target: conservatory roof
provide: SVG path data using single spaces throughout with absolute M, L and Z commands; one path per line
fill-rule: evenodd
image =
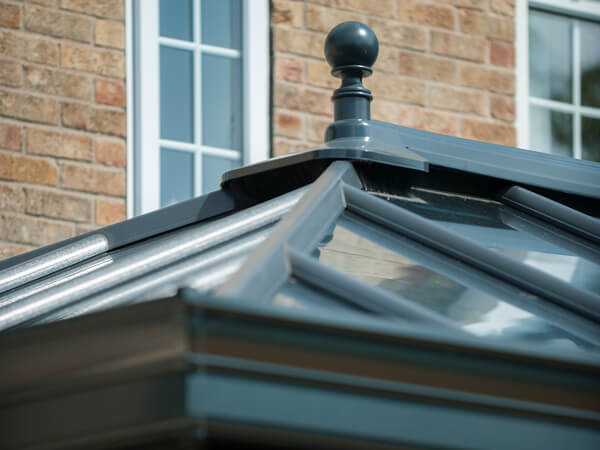
M 53 448 L 134 444 L 179 438 L 256 441 L 285 446 L 293 437 L 298 446 L 420 446 L 458 448 L 560 447 L 594 448 L 600 438 L 600 196 L 600 165 L 404 128 L 359 117 L 338 117 L 328 131 L 326 144 L 316 150 L 275 159 L 223 174 L 221 190 L 0 262 L 0 353 L 5 361 L 0 384 L 0 442 L 3 448 Z

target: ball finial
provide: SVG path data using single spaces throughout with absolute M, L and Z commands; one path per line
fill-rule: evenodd
M 349 70 L 353 71 L 360 70 L 363 76 L 369 76 L 372 71 L 371 66 L 374 64 L 378 54 L 379 46 L 377 38 L 373 31 L 367 26 L 359 22 L 350 21 L 342 23 L 333 28 L 328 35 L 325 42 L 325 54 L 327 61 L 332 67 L 332 75 L 340 77 L 343 71 Z

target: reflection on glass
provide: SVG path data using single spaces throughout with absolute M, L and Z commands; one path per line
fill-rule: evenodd
M 161 207 L 186 200 L 192 197 L 194 192 L 193 153 L 189 152 L 161 148 L 160 155 L 160 185 Z
M 192 0 L 179 0 L 175 1 L 169 0 L 160 0 L 159 7 L 160 9 L 159 14 L 160 20 L 159 27 L 161 36 L 177 39 L 189 41 L 193 40 L 192 33 Z
M 314 289 L 292 278 L 283 285 L 279 291 L 273 298 L 272 302 L 274 306 L 290 309 L 301 310 L 310 310 L 321 309 L 326 310 L 329 315 L 332 312 L 347 312 L 358 311 L 342 300 L 334 298 L 329 295 Z
M 241 71 L 239 59 L 232 59 L 227 57 L 204 54 L 202 58 L 202 100 L 203 122 L 203 145 L 221 148 L 241 150 L 242 123 L 241 86 Z
M 533 10 L 529 13 L 529 83 L 531 96 L 566 102 L 572 102 L 572 53 L 571 20 L 567 18 Z
M 582 126 L 582 158 L 588 160 L 600 162 L 600 119 L 596 119 L 588 117 L 582 116 L 581 120 Z M 597 83 L 600 84 L 600 78 Z
M 186 142 L 194 142 L 193 129 L 193 53 L 190 51 L 161 46 L 160 53 L 160 138 Z
M 573 129 L 572 115 L 568 113 L 553 111 L 545 108 L 534 106 L 530 106 L 530 147 L 534 150 L 563 156 L 572 157 Z
M 205 193 L 220 189 L 220 178 L 223 173 L 233 169 L 239 167 L 239 160 L 232 160 L 206 154 L 202 156 L 202 178 L 203 192 Z
M 386 247 L 378 236 L 388 233 L 346 212 L 338 221 L 332 233 L 320 246 L 319 260 L 324 263 L 363 281 L 380 287 L 437 312 L 461 325 L 465 330 L 483 336 L 505 336 L 535 339 L 547 343 L 555 343 L 559 342 L 573 345 L 570 335 L 526 311 L 440 273 L 402 254 L 405 250 L 400 244 L 392 249 Z
M 500 203 L 486 199 L 412 187 L 401 195 L 384 196 L 388 201 L 435 221 L 440 225 L 490 248 L 496 250 L 585 290 L 600 294 L 600 253 L 589 250 L 583 254 L 581 247 L 571 245 L 578 241 L 576 237 L 563 233 L 569 239 L 564 239 L 547 225 L 539 226 L 537 221 Z M 590 247 L 586 242 L 584 246 Z
M 600 107 L 600 24 L 596 23 L 580 21 L 581 63 L 581 101 L 584 106 Z
M 201 7 L 201 17 L 202 43 L 217 46 L 235 49 L 240 49 L 241 23 L 241 0 L 202 0 Z

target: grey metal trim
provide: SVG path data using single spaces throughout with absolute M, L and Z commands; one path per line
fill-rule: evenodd
M 289 269 L 286 262 L 285 245 L 308 252 L 317 244 L 322 235 L 334 222 L 345 207 L 342 194 L 341 183 L 345 181 L 360 187 L 360 182 L 351 164 L 344 161 L 336 161 L 331 164 L 314 183 L 292 211 L 275 229 L 271 235 L 256 251 L 251 254 L 239 271 L 217 290 L 218 295 L 231 297 L 242 296 L 249 298 L 271 298 L 289 276 Z
M 98 234 L 93 234 L 72 244 L 66 245 L 44 254 L 4 269 L 0 271 L 0 293 L 37 279 L 48 274 L 80 262 L 105 252 L 109 249 L 109 243 L 105 236 Z
M 53 252 L 61 252 L 64 247 L 74 245 L 86 240 L 93 236 L 99 235 L 106 239 L 108 245 L 105 251 L 113 250 L 175 229 L 248 207 L 254 204 L 247 199 L 242 200 L 234 197 L 227 189 L 217 191 L 164 208 L 109 226 L 19 255 L 0 261 L 0 271 Z
M 453 322 L 434 312 L 415 303 L 377 287 L 369 285 L 334 269 L 328 267 L 292 248 L 288 248 L 288 252 L 292 275 L 306 283 L 339 298 L 343 299 L 349 303 L 369 312 L 388 317 L 412 320 L 452 330 L 456 332 L 463 333 L 459 326 Z
M 500 200 L 506 204 L 523 211 L 552 224 L 565 229 L 580 236 L 590 240 L 596 244 L 600 244 L 600 220 L 578 211 L 519 186 L 512 186 L 500 195 Z M 600 172 L 597 179 L 598 185 L 600 185 Z
M 233 215 L 204 224 L 199 224 L 183 229 L 172 235 L 165 235 L 129 248 L 120 258 L 111 264 L 89 274 L 39 293 L 0 309 L 0 331 L 24 324 L 85 298 L 132 279 L 159 269 L 167 265 L 218 245 L 237 237 L 261 228 L 278 220 L 287 213 L 307 189 L 302 188 L 272 200 L 250 208 Z
M 484 247 L 413 213 L 348 185 L 343 186 L 349 210 L 435 249 L 457 258 L 466 263 L 534 294 L 542 297 L 600 323 L 600 297 L 585 291 L 580 290 L 556 278 L 504 255 Z

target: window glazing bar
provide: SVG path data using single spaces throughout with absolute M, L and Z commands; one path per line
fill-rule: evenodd
M 600 297 L 591 293 L 577 289 L 565 282 L 511 258 L 484 247 L 465 237 L 459 235 L 413 213 L 348 185 L 344 185 L 344 191 L 349 210 L 430 247 L 456 258 L 466 263 L 525 290 L 578 313 L 578 314 L 600 323 Z
M 357 186 L 361 185 L 357 175 L 351 163 L 344 161 L 334 161 L 317 179 L 295 207 L 275 229 L 271 235 L 248 259 L 237 273 L 217 291 L 217 295 L 231 297 L 242 297 L 258 299 L 270 298 L 288 278 L 290 274 L 286 253 L 286 246 L 309 253 L 317 244 L 322 236 L 335 221 L 345 207 L 342 189 L 342 180 Z
M 349 303 L 365 311 L 384 316 L 418 321 L 422 323 L 431 324 L 463 333 L 459 326 L 435 312 L 375 286 L 370 285 L 320 263 L 314 259 L 294 249 L 289 249 L 288 251 L 292 274 L 298 279 L 334 296 L 345 300 Z
M 519 186 L 512 186 L 499 196 L 502 202 L 515 208 L 530 214 L 545 221 L 583 237 L 597 244 L 600 244 L 600 219 L 595 218 Z

